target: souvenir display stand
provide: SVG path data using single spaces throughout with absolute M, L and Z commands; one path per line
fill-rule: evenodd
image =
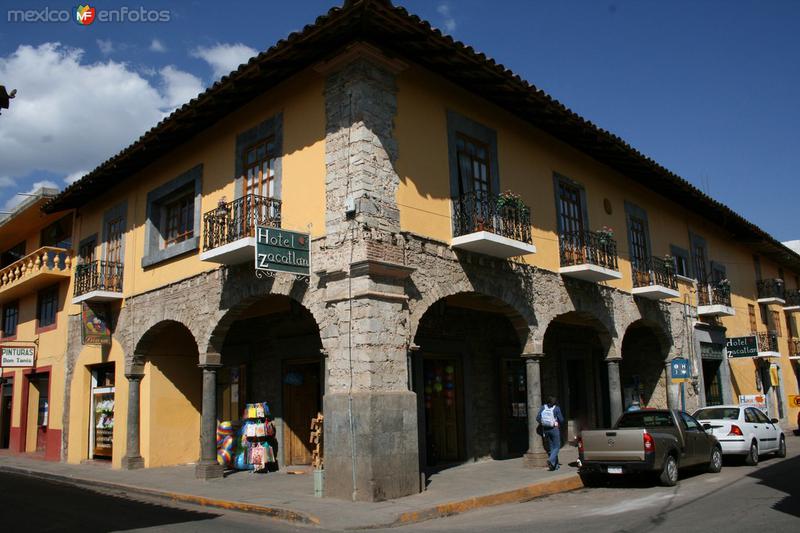
M 270 418 L 269 406 L 265 401 L 257 403 L 246 404 L 243 415 L 243 422 L 237 433 L 231 422 L 223 421 L 218 424 L 217 434 L 218 462 L 224 466 L 240 470 L 249 470 L 255 472 L 266 472 L 270 470 L 277 470 L 273 447 L 268 442 L 268 438 L 274 437 L 275 433 L 274 425 Z

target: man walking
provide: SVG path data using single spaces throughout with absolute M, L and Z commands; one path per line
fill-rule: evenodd
M 536 418 L 537 422 L 542 426 L 543 435 L 548 444 L 549 450 L 548 469 L 552 471 L 561 468 L 558 459 L 558 455 L 561 445 L 560 427 L 564 424 L 564 417 L 558 405 L 555 397 L 551 396 L 547 398 L 547 403 L 541 406 Z

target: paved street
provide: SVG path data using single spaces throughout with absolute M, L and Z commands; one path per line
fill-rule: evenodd
M 585 532 L 590 525 L 592 532 L 711 531 L 790 531 L 800 529 L 800 437 L 789 437 L 789 455 L 786 459 L 764 458 L 758 467 L 749 467 L 735 462 L 726 464 L 721 474 L 686 473 L 676 488 L 657 487 L 642 481 L 618 481 L 610 486 L 567 493 L 520 504 L 491 508 L 387 531 L 453 531 L 474 532 L 491 530 L 496 533 L 555 529 L 561 533 Z M 0 519 L 5 531 L 25 531 L 31 533 L 42 531 L 243 531 L 308 532 L 322 529 L 297 526 L 267 518 L 235 512 L 127 498 L 122 494 L 102 493 L 15 475 L 0 474 Z

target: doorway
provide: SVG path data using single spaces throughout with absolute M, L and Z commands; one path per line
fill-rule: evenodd
M 423 360 L 425 420 L 426 438 L 426 455 L 429 467 L 442 463 L 455 462 L 463 459 L 462 445 L 463 419 L 462 371 L 460 359 L 455 357 L 426 356 Z
M 44 453 L 47 445 L 47 431 L 49 423 L 49 373 L 42 373 L 30 377 L 30 385 L 36 399 L 36 423 L 35 446 L 35 452 Z
M 517 456 L 525 453 L 529 448 L 528 435 L 528 426 L 526 373 L 525 362 L 519 358 L 513 359 L 502 359 L 501 364 L 501 407 L 502 419 L 501 433 L 506 438 L 500 442 L 506 446 L 502 456 Z
M 312 461 L 312 452 L 313 446 L 310 441 L 311 431 L 311 421 L 321 410 L 321 366 L 319 361 L 288 362 L 284 363 L 283 381 L 283 396 L 285 429 L 284 436 L 284 461 L 286 465 L 309 465 Z
M 711 359 L 702 359 L 702 366 L 706 404 L 708 406 L 719 405 L 723 405 L 720 369 L 722 361 Z
M 89 441 L 89 459 L 95 459 L 110 460 L 113 452 L 113 439 L 115 392 L 115 364 L 98 365 L 91 368 L 90 414 Z
M 12 416 L 13 386 L 13 378 L 7 378 L 0 388 L 0 448 L 7 449 L 10 445 L 10 439 Z

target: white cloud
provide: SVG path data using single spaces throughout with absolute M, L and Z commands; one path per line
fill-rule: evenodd
M 64 177 L 63 180 L 68 186 L 73 183 L 88 173 L 88 171 L 84 170 L 80 170 L 71 173 Z
M 444 18 L 443 22 L 445 31 L 448 33 L 452 33 L 456 30 L 457 24 L 455 19 L 452 13 L 449 3 L 445 2 L 437 5 L 437 12 Z
M 49 188 L 61 189 L 58 185 L 52 181 L 48 180 L 34 182 L 30 189 L 21 194 L 15 194 L 6 201 L 4 205 L 4 211 L 9 211 L 11 210 L 25 200 L 29 196 L 25 196 L 32 194 L 39 189 L 44 187 Z
M 158 39 L 157 38 L 153 38 L 149 47 L 149 51 L 157 52 L 161 53 L 166 52 L 166 48 L 162 42 Z
M 0 57 L 0 80 L 11 80 L 18 93 L 13 105 L 0 119 L 0 165 L 2 172 L 0 187 L 6 195 L 16 187 L 25 188 L 30 187 L 31 179 L 22 179 L 39 171 L 64 176 L 67 182 L 115 154 L 157 123 L 169 110 L 195 96 L 202 88 L 201 80 L 172 66 L 161 69 L 159 76 L 149 79 L 133 66 L 111 60 L 93 63 L 85 62 L 83 50 L 67 47 L 57 43 L 46 43 L 38 46 L 22 45 L 8 55 Z
M 96 41 L 99 49 L 103 55 L 109 55 L 115 51 L 113 42 L 109 39 L 110 40 L 97 39 Z
M 223 43 L 219 43 L 210 47 L 199 47 L 191 51 L 191 55 L 204 60 L 212 67 L 214 79 L 216 79 L 228 74 L 257 54 L 256 50 L 250 47 L 240 43 L 231 44 Z
M 162 78 L 164 90 L 164 94 L 167 104 L 170 108 L 174 108 L 187 102 L 192 98 L 198 95 L 204 88 L 202 81 L 195 76 L 187 72 L 179 70 L 171 65 L 165 67 L 160 70 L 160 74 Z

